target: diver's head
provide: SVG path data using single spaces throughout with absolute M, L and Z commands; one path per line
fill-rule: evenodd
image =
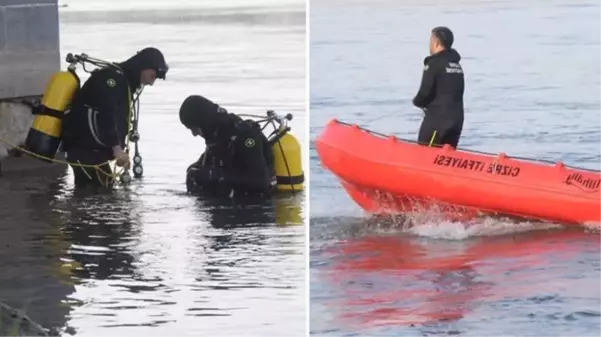
M 439 26 L 441 27 L 436 27 L 431 31 L 430 42 L 430 54 L 432 55 L 437 53 L 441 51 L 451 49 L 454 41 L 454 37 L 452 32 L 448 27 Z
M 149 47 L 143 49 L 126 61 L 121 64 L 128 76 L 130 83 L 134 88 L 138 88 L 142 85 L 148 85 L 152 86 L 157 78 L 165 80 L 169 68 L 161 51 L 153 47 Z
M 210 100 L 200 95 L 191 95 L 186 98 L 182 104 L 179 111 L 180 121 L 186 128 L 190 129 L 193 135 L 205 138 L 215 131 L 217 124 L 217 119 L 220 114 L 227 113 L 227 110 L 226 110 Z
M 153 85 L 156 78 L 164 80 L 168 71 L 168 67 L 166 63 L 163 55 L 161 51 L 157 49 L 152 47 L 148 47 L 138 52 L 136 56 L 140 58 L 140 83 L 143 85 Z

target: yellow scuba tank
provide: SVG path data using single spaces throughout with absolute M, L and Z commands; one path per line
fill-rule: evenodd
M 61 143 L 62 121 L 64 115 L 80 85 L 80 80 L 74 70 L 70 69 L 69 70 L 56 72 L 51 78 L 42 97 L 40 110 L 36 114 L 26 139 L 25 146 L 28 150 L 45 158 L 37 158 L 46 161 L 54 159 Z
M 302 167 L 301 147 L 299 142 L 294 136 L 287 132 L 283 136 L 279 137 L 272 146 L 274 158 L 274 168 L 277 180 L 276 189 L 279 191 L 300 191 L 304 189 L 304 173 Z

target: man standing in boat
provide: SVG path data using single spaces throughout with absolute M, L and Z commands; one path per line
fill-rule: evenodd
M 424 110 L 425 115 L 419 131 L 418 143 L 425 145 L 439 145 L 448 144 L 456 148 L 458 144 L 462 131 L 464 119 L 463 96 L 464 92 L 464 77 L 463 70 L 459 62 L 461 58 L 460 54 L 452 47 L 454 40 L 452 31 L 446 27 L 436 27 L 431 31 L 430 42 L 430 55 L 425 58 L 421 85 L 417 94 L 412 101 L 414 105 Z

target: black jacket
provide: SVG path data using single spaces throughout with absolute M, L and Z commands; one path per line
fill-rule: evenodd
M 413 100 L 413 104 L 418 107 L 426 110 L 426 118 L 431 118 L 456 123 L 463 123 L 464 114 L 463 97 L 465 84 L 463 70 L 459 62 L 461 58 L 460 54 L 454 49 L 448 49 L 427 57 L 424 60 L 424 68 L 420 88 Z
M 95 70 L 75 96 L 70 111 L 64 117 L 62 134 L 63 148 L 67 152 L 73 148 L 93 150 L 103 150 L 112 157 L 112 147 L 118 145 L 124 146 L 128 132 L 130 113 L 130 103 L 135 87 L 130 86 L 125 71 L 110 67 Z
M 143 69 L 153 69 L 159 71 L 163 79 L 168 67 L 162 54 L 158 49 L 150 47 L 142 50 L 122 63 L 116 63 L 112 66 L 95 70 L 74 97 L 70 111 L 64 116 L 62 133 L 63 149 L 68 152 L 72 147 L 81 150 L 101 150 L 112 158 L 112 147 L 118 145 L 125 147 L 130 122 L 133 113 L 130 109 L 134 94 L 141 86 L 140 79 Z
M 204 191 L 213 194 L 230 194 L 233 190 L 235 194 L 270 194 L 272 189 L 273 173 L 273 154 L 271 146 L 257 123 L 250 120 L 243 120 L 234 114 L 225 113 L 216 115 L 213 123 L 214 129 L 206 137 L 207 148 L 199 160 L 191 165 L 187 171 L 187 187 L 190 192 Z

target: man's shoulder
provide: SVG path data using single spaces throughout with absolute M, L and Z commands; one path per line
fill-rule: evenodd
M 452 55 L 457 52 L 453 52 L 449 53 L 441 53 L 436 55 L 432 55 L 426 67 L 434 68 L 441 73 L 450 74 L 456 75 L 463 74 L 463 70 L 458 55 Z
M 443 58 L 438 55 L 432 55 L 425 58 L 424 59 L 424 66 L 423 68 L 424 72 L 443 69 L 447 63 L 447 61 Z
M 459 75 L 463 76 L 463 69 L 459 61 L 457 60 L 447 60 L 445 66 L 445 73 L 455 75 Z
M 242 120 L 235 123 L 235 132 L 236 142 L 244 148 L 251 149 L 261 144 L 262 140 L 260 127 L 258 127 L 255 121 L 251 120 Z
M 255 133 L 260 132 L 260 128 L 259 124 L 255 121 L 251 119 L 241 119 L 241 118 L 235 122 L 234 126 L 236 133 L 253 134 L 257 134 Z
M 118 69 L 111 67 L 107 67 L 100 69 L 96 70 L 91 74 L 90 78 L 94 79 L 96 83 L 100 84 L 104 84 L 110 88 L 118 87 L 122 87 L 128 82 L 123 72 Z

